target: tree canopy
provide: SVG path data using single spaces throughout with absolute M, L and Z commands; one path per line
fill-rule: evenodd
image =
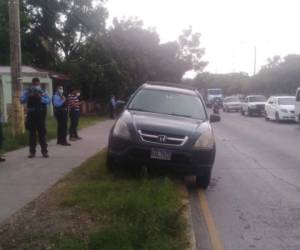
M 85 98 L 94 99 L 105 99 L 110 93 L 114 93 L 121 97 L 126 96 L 134 90 L 140 84 L 148 80 L 180 82 L 184 73 L 192 69 L 200 73 L 207 64 L 201 60 L 205 50 L 201 46 L 199 33 L 194 33 L 191 28 L 184 30 L 177 40 L 161 44 L 159 36 L 155 30 L 144 26 L 142 21 L 135 18 L 123 19 L 114 19 L 111 25 L 107 25 L 108 12 L 103 0 L 21 0 L 21 30 L 23 58 L 23 64 L 31 65 L 41 69 L 54 70 L 72 75 L 72 84 L 81 88 Z M 8 13 L 6 0 L 0 0 L 0 64 L 9 65 Z

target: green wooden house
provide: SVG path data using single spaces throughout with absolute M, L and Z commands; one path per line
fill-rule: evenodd
M 10 66 L 0 66 L 0 110 L 1 110 L 4 122 L 7 122 L 10 118 L 10 112 L 12 108 L 12 90 L 10 70 Z M 29 66 L 22 66 L 22 89 L 25 89 L 30 86 L 33 77 L 39 77 L 42 87 L 46 89 L 49 95 L 52 96 L 53 94 L 53 89 L 52 80 L 47 72 L 43 72 Z M 51 104 L 48 108 L 50 115 L 53 115 L 53 108 Z

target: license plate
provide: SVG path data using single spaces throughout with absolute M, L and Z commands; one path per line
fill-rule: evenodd
M 170 161 L 172 156 L 172 152 L 168 150 L 158 149 L 152 149 L 151 152 L 150 158 L 153 159 L 161 160 Z

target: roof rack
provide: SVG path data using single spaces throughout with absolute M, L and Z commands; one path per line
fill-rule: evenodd
M 192 90 L 197 90 L 197 88 L 193 86 L 186 84 L 175 83 L 165 82 L 148 81 L 147 81 L 143 84 L 154 85 L 159 85 L 172 87 L 185 89 Z

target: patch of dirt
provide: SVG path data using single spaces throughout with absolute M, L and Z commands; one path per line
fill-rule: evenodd
M 63 183 L 59 183 L 53 187 L 35 200 L 27 205 L 2 224 L 0 226 L 0 250 L 13 249 L 24 249 L 28 248 L 33 249 L 53 249 L 49 244 L 49 238 L 59 235 L 70 234 L 74 234 L 80 238 L 85 239 L 88 233 L 97 227 L 99 228 L 99 221 L 97 224 L 95 218 L 86 212 L 76 207 L 62 207 L 59 203 L 57 197 L 62 197 L 59 195 L 65 195 L 64 192 L 60 193 Z M 33 245 L 28 246 L 31 241 Z

